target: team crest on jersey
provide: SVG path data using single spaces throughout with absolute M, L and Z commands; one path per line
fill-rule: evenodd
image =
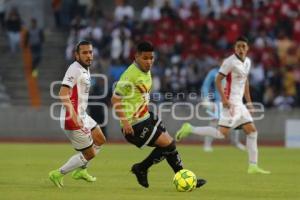
M 72 82 L 74 81 L 74 77 L 72 76 L 71 76 L 67 78 L 67 81 Z

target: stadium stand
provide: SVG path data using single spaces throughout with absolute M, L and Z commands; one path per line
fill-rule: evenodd
M 213 66 L 219 65 L 222 59 L 229 54 L 232 43 L 241 34 L 249 36 L 252 46 L 250 54 L 253 64 L 250 79 L 254 101 L 263 102 L 266 107 L 291 108 L 299 105 L 300 93 L 300 50 L 299 46 L 300 38 L 299 26 L 300 22 L 300 9 L 296 0 L 278 1 L 257 0 L 249 1 L 240 0 L 208 1 L 144 1 L 79 1 L 53 0 L 51 5 L 42 1 L 38 4 L 42 9 L 36 14 L 40 24 L 44 25 L 46 36 L 42 61 L 38 78 L 40 87 L 43 105 L 49 105 L 53 100 L 48 93 L 51 81 L 60 79 L 67 63 L 72 59 L 72 50 L 77 41 L 84 39 L 92 40 L 96 48 L 93 72 L 103 73 L 115 80 L 113 66 L 126 66 L 132 61 L 134 51 L 133 46 L 138 40 L 150 40 L 157 47 L 157 59 L 153 70 L 158 92 L 195 92 L 199 94 L 203 79 L 208 70 Z M 11 104 L 28 105 L 28 95 L 21 81 L 16 81 L 24 78 L 21 73 L 17 74 L 12 71 L 6 73 L 19 77 L 4 76 L 3 81 L 9 92 L 14 91 L 10 96 L 14 99 Z M 31 19 L 30 4 L 35 5 L 33 1 L 28 1 L 26 5 L 21 2 L 22 8 L 20 15 L 23 21 Z M 44 17 L 44 13 L 55 15 L 55 21 Z M 19 61 L 15 63 L 7 63 L 10 69 L 17 67 Z M 63 51 L 65 51 L 65 58 L 63 58 Z M 13 1 L 17 5 L 17 0 Z
M 203 79 L 206 73 L 212 66 L 219 65 L 222 59 L 231 52 L 231 47 L 236 38 L 240 35 L 245 35 L 250 39 L 252 46 L 250 54 L 253 64 L 250 79 L 253 97 L 255 101 L 262 102 L 268 107 L 280 107 L 291 108 L 299 105 L 300 87 L 300 69 L 299 64 L 300 56 L 299 39 L 300 7 L 296 0 L 278 1 L 268 1 L 264 0 L 258 1 L 227 1 L 181 1 L 151 1 L 141 9 L 135 9 L 134 0 L 129 4 L 124 1 L 116 1 L 116 6 L 113 14 L 106 12 L 92 3 L 88 6 L 73 5 L 81 15 L 70 15 L 70 27 L 68 43 L 66 50 L 66 58 L 70 60 L 70 51 L 76 42 L 82 39 L 91 39 L 96 45 L 96 57 L 99 62 L 95 62 L 95 71 L 113 67 L 113 63 L 120 63 L 125 65 L 131 62 L 133 55 L 133 44 L 140 40 L 150 40 L 157 47 L 157 60 L 154 69 L 154 76 L 159 83 L 158 91 L 163 93 L 169 91 L 178 92 L 193 91 L 199 93 Z M 152 17 L 149 12 L 156 13 Z M 102 62 L 108 58 L 109 62 Z M 211 6 L 206 2 L 212 2 Z
M 135 42 L 142 40 L 150 40 L 156 46 L 156 60 L 153 70 L 153 91 L 161 94 L 168 93 L 188 93 L 193 92 L 200 96 L 199 92 L 206 73 L 212 66 L 219 65 L 222 59 L 229 54 L 232 43 L 238 35 L 243 34 L 249 38 L 252 46 L 250 56 L 253 61 L 251 76 L 252 95 L 255 101 L 263 102 L 266 108 L 265 118 L 257 122 L 258 129 L 261 130 L 263 139 L 280 141 L 284 141 L 284 130 L 286 118 L 299 118 L 299 109 L 293 109 L 299 107 L 300 85 L 300 10 L 297 0 L 221 0 L 169 0 L 170 4 L 162 0 L 144 1 L 130 0 L 123 6 L 123 0 L 94 0 L 72 1 L 68 0 L 36 1 L 10 0 L 6 10 L 6 16 L 14 4 L 18 8 L 23 26 L 28 27 L 30 18 L 34 17 L 38 19 L 39 26 L 44 28 L 45 34 L 45 41 L 43 48 L 42 60 L 39 66 L 39 73 L 37 78 L 43 107 L 38 111 L 31 108 L 22 59 L 20 52 L 10 53 L 6 32 L 0 31 L 0 74 L 5 90 L 0 86 L 1 93 L 6 93 L 11 108 L 1 110 L 0 120 L 2 136 L 14 136 L 20 133 L 36 137 L 49 138 L 63 137 L 63 135 L 51 135 L 55 133 L 60 133 L 58 122 L 50 118 L 49 104 L 59 101 L 50 97 L 50 84 L 54 81 L 60 81 L 69 63 L 72 59 L 72 50 L 75 44 L 81 39 L 90 39 L 95 45 L 95 56 L 94 65 L 91 69 L 92 73 L 101 73 L 109 76 L 111 84 L 133 59 Z M 107 118 L 109 123 L 107 127 L 110 138 L 120 138 L 118 122 L 113 119 L 109 109 Z M 171 124 L 170 132 L 174 133 L 180 127 L 165 112 L 166 125 Z M 183 97 L 184 102 L 190 100 Z M 28 130 L 24 129 L 29 123 Z M 32 121 L 37 123 L 32 126 Z M 159 103 L 165 99 L 159 99 Z
M 10 99 L 6 92 L 6 89 L 2 82 L 2 77 L 0 77 L 0 105 L 1 107 L 5 106 L 9 106 L 10 104 Z

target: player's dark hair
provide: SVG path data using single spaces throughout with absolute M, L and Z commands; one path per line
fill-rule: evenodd
M 141 41 L 143 42 L 138 43 L 137 48 L 136 46 L 137 52 L 152 52 L 154 51 L 154 47 L 153 46 L 150 42 L 145 41 Z
M 244 42 L 248 44 L 249 44 L 249 42 L 248 38 L 244 36 L 240 36 L 240 38 L 239 36 L 235 42 L 236 43 L 240 41 Z
M 93 44 L 89 41 L 83 40 L 79 42 L 78 42 L 75 47 L 75 50 L 78 54 L 80 50 L 80 46 L 85 45 L 91 45 Z

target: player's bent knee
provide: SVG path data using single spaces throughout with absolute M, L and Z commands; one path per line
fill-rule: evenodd
M 102 134 L 101 140 L 102 144 L 106 143 L 106 137 L 103 135 Z
M 105 142 L 106 144 L 106 138 L 104 135 L 99 137 L 95 139 L 94 140 L 94 144 L 98 146 L 100 146 L 104 144 Z
M 227 138 L 229 134 L 230 130 L 229 128 L 219 127 L 218 131 L 219 131 L 218 135 L 219 137 L 217 138 L 222 139 Z
M 84 158 L 88 161 L 92 160 L 95 156 L 96 155 L 89 154 L 85 154 L 83 153 Z
M 250 133 L 257 132 L 257 130 L 255 126 L 252 126 L 249 131 Z
M 161 133 L 161 134 L 155 142 L 155 144 L 159 147 L 163 147 L 161 148 L 169 146 L 174 140 L 173 139 L 167 132 L 165 132 Z
M 254 124 L 252 123 L 250 123 L 245 125 L 244 124 L 243 129 L 246 134 L 250 134 L 254 132 L 257 132 L 257 130 Z
M 93 153 L 89 153 L 91 154 L 84 154 L 85 159 L 89 161 L 90 160 L 92 160 L 95 156 L 97 154 Z
M 225 131 L 227 132 L 220 132 L 221 134 L 220 139 L 224 139 L 228 137 L 229 133 L 229 131 Z
M 172 141 L 168 146 L 164 147 L 163 148 L 164 151 L 167 152 L 172 152 L 176 150 L 176 145 L 175 140 L 172 140 Z
M 93 139 L 95 145 L 100 146 L 105 143 L 106 143 L 106 138 L 103 133 L 99 127 L 97 127 L 93 133 L 92 131 L 92 135 Z

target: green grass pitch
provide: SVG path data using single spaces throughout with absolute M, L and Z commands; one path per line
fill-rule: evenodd
M 213 153 L 204 153 L 201 146 L 194 145 L 190 146 L 178 145 L 178 149 L 183 160 L 185 168 L 190 169 L 197 175 L 207 179 L 208 183 L 203 188 L 185 193 L 176 192 L 172 183 L 173 173 L 165 161 L 151 168 L 149 174 L 150 187 L 146 189 L 139 186 L 134 177 L 129 171 L 132 164 L 142 159 L 150 152 L 151 148 L 140 150 L 130 145 L 105 145 L 98 156 L 92 162 L 89 168 L 89 172 L 98 178 L 97 182 L 89 183 L 73 180 L 68 174 L 64 180 L 65 187 L 61 189 L 56 188 L 48 178 L 48 171 L 57 168 L 67 160 L 74 152 L 69 144 L 0 144 L 0 200 L 57 200 L 61 199 L 70 200 L 94 199 L 109 200 L 180 200 L 186 200 L 190 199 L 201 200 L 300 200 L 300 149 L 291 149 L 264 147 L 260 148 L 260 163 L 263 168 L 273 171 L 271 175 L 250 175 L 246 174 L 247 162 L 247 153 L 238 150 L 230 146 L 216 146 Z

